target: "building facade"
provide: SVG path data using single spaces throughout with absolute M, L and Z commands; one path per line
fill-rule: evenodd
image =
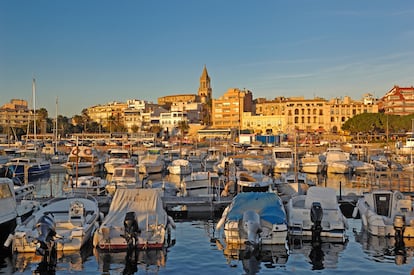
M 98 105 L 87 108 L 87 112 L 91 120 L 96 122 L 104 126 L 104 127 L 111 128 L 112 124 L 116 123 L 120 124 L 120 123 L 124 124 L 125 114 L 124 110 L 128 108 L 128 104 L 125 102 L 111 102 L 105 105 Z
M 222 96 L 217 99 L 212 99 L 212 124 L 213 128 L 222 129 L 240 129 L 242 125 L 243 112 L 253 112 L 253 105 L 252 92 L 247 90 L 241 90 L 237 88 L 231 88 Z
M 408 87 L 404 87 L 394 86 L 391 90 L 386 93 L 379 101 L 379 110 L 387 114 L 398 115 L 406 115 L 414 113 L 414 86 Z
M 298 130 L 305 132 L 327 132 L 336 133 L 340 132 L 342 124 L 347 120 L 358 114 L 367 113 L 378 113 L 378 105 L 375 99 L 370 94 L 366 94 L 361 101 L 353 100 L 347 96 L 343 98 L 336 98 L 329 100 L 322 98 L 306 99 L 303 97 L 292 97 L 288 98 L 282 97 L 275 98 L 274 100 L 266 100 L 261 98 L 256 100 L 256 116 L 249 117 L 249 125 L 260 125 L 259 129 L 252 129 L 263 134 L 264 130 L 268 133 L 270 129 L 275 133 L 275 129 L 279 132 L 287 133 Z M 248 126 L 245 122 L 242 126 L 246 127 Z M 255 119 L 259 120 L 256 122 L 252 121 Z M 263 125 L 269 127 L 267 129 Z

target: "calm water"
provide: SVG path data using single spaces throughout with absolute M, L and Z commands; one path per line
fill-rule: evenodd
M 215 231 L 215 220 L 176 221 L 177 227 L 174 235 L 176 241 L 174 245 L 165 250 L 155 251 L 141 251 L 135 257 L 127 258 L 125 253 L 101 253 L 90 246 L 86 247 L 81 252 L 59 255 L 55 269 L 57 274 L 73 274 L 81 272 L 87 274 L 240 274 L 272 274 L 279 273 L 302 274 L 309 273 L 334 274 L 338 273 L 347 274 L 409 274 L 414 272 L 413 266 L 414 240 L 406 244 L 404 248 L 396 252 L 393 245 L 392 239 L 368 237 L 365 232 L 361 232 L 361 223 L 359 219 L 348 219 L 349 226 L 348 233 L 349 241 L 344 245 L 324 243 L 320 249 L 314 249 L 307 243 L 287 246 L 275 246 L 263 248 L 264 252 L 259 255 L 251 255 L 236 248 L 228 247 L 221 241 L 222 231 Z M 11 257 L 0 257 L 0 274 L 32 274 L 41 267 L 39 257 L 33 254 L 18 254 Z M 64 174 L 52 174 L 48 182 L 42 181 L 37 184 L 37 195 L 59 194 L 63 188 Z M 364 188 L 352 186 L 351 180 L 344 178 L 328 178 L 323 184 L 338 188 L 340 180 L 344 195 L 350 192 L 357 193 L 362 192 Z

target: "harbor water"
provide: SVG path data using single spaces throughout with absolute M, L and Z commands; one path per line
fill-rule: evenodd
M 261 253 L 252 255 L 235 247 L 227 247 L 222 240 L 223 232 L 214 230 L 218 218 L 213 216 L 209 218 L 176 219 L 175 242 L 165 250 L 146 250 L 138 251 L 134 257 L 127 257 L 126 252 L 110 253 L 103 253 L 93 248 L 91 244 L 86 246 L 79 252 L 58 254 L 54 272 L 49 273 L 43 272 L 39 256 L 29 253 L 23 253 L 0 257 L 0 274 L 76 274 L 81 272 L 85 274 L 283 274 L 308 274 L 312 273 L 323 274 L 414 274 L 414 240 L 406 241 L 404 247 L 394 248 L 393 239 L 368 236 L 366 232 L 361 230 L 361 223 L 359 219 L 348 218 L 348 241 L 344 244 L 323 243 L 321 247 L 314 247 L 309 243 L 297 243 L 279 246 L 263 247 Z M 41 179 L 36 182 L 36 196 L 41 197 L 55 196 L 60 194 L 65 187 L 65 173 L 53 172 L 49 178 Z M 354 179 L 341 175 L 318 179 L 319 184 L 335 188 L 345 196 L 349 193 L 361 194 L 368 186 L 355 185 Z

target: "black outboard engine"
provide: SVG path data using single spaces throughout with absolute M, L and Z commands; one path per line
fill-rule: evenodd
M 55 240 L 56 232 L 55 223 L 53 219 L 50 215 L 42 215 L 44 216 L 40 217 L 36 225 L 38 232 L 38 237 L 36 238 L 37 242 L 36 252 L 38 255 L 47 256 L 55 247 Z
M 128 245 L 128 248 L 131 248 L 135 246 L 137 242 L 138 236 L 141 232 L 141 230 L 139 229 L 137 221 L 135 216 L 135 212 L 127 212 L 124 219 L 124 233 L 123 237 L 124 237 Z
M 395 232 L 395 245 L 396 249 L 400 248 L 401 247 L 405 247 L 404 240 L 405 222 L 406 222 L 405 217 L 404 215 L 396 215 L 394 218 L 393 224 Z
M 313 223 L 311 230 L 312 230 L 312 244 L 315 245 L 320 245 L 321 241 L 321 236 L 322 228 L 321 224 L 323 216 L 323 210 L 321 205 L 320 202 L 313 202 L 312 205 L 310 214 L 312 223 Z

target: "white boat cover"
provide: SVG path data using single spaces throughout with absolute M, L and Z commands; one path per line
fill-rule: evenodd
M 279 224 L 286 223 L 286 215 L 281 202 L 277 194 L 269 192 L 243 192 L 234 197 L 231 205 L 230 210 L 227 216 L 227 221 L 238 221 L 242 219 L 243 215 L 246 210 L 252 210 L 259 214 L 260 218 L 273 224 Z
M 142 189 L 138 188 L 132 189 L 120 188 L 116 191 L 111 203 L 109 211 L 107 215 L 102 223 L 108 225 L 123 225 L 126 212 L 135 212 L 135 213 L 139 228 L 147 228 L 148 222 L 151 224 L 167 224 L 167 214 L 163 207 L 161 196 L 161 189 Z
M 307 194 L 305 200 L 305 208 L 309 209 L 312 207 L 312 203 L 315 202 L 320 202 L 323 209 L 337 209 L 338 207 L 337 197 L 336 194 L 336 190 L 332 188 L 327 187 L 323 187 L 313 186 L 314 187 L 310 187 L 307 191 Z

